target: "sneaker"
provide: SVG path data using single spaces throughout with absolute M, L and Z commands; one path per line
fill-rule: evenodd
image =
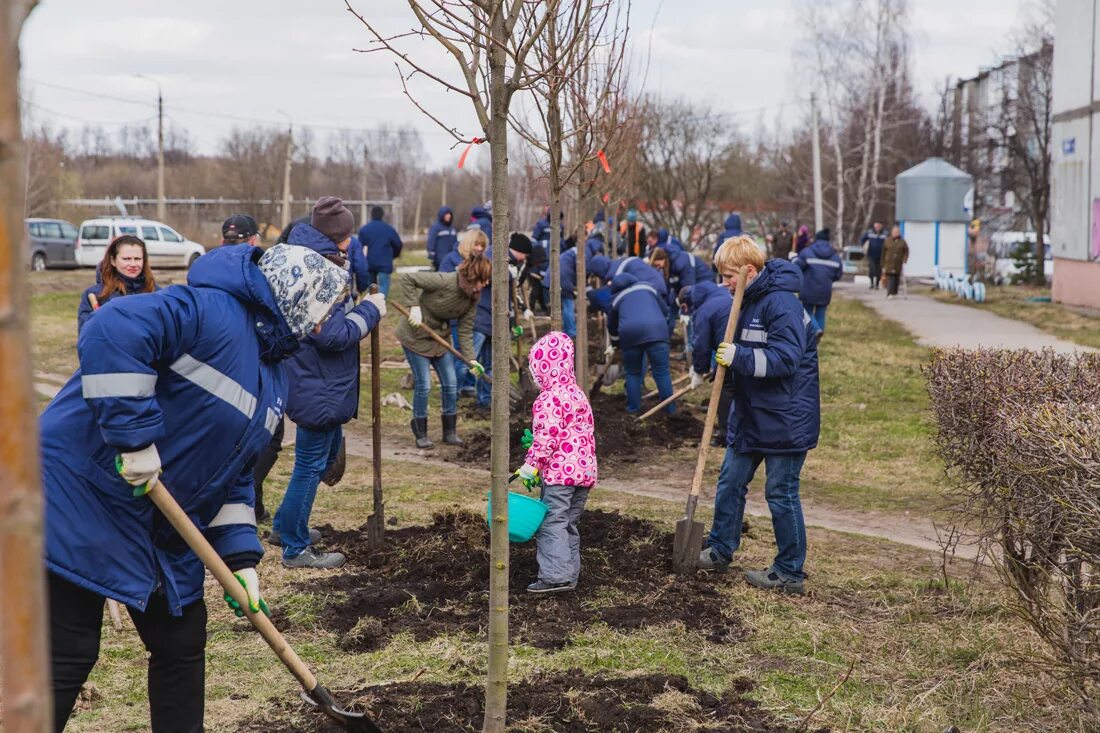
M 781 577 L 771 568 L 763 570 L 746 571 L 745 578 L 747 582 L 755 587 L 767 590 L 778 590 L 786 594 L 800 595 L 804 593 L 804 584 L 802 580 L 788 580 Z
M 275 546 L 281 546 L 281 535 L 279 531 L 273 527 L 271 530 L 267 539 L 268 543 Z M 322 535 L 319 530 L 310 527 L 309 532 L 309 541 L 311 545 L 319 543 L 322 539 Z
M 568 582 L 556 583 L 550 583 L 542 581 L 537 581 L 527 586 L 527 592 L 537 594 L 548 594 L 566 592 L 575 590 L 576 586 L 575 583 Z
M 709 547 L 703 549 L 697 561 L 697 568 L 704 570 L 711 570 L 719 572 L 725 572 L 730 565 L 730 561 L 724 561 Z
M 339 552 L 325 553 L 320 553 L 308 546 L 303 552 L 293 558 L 283 558 L 282 563 L 284 567 L 293 568 L 333 569 L 342 567 L 346 562 L 345 556 Z

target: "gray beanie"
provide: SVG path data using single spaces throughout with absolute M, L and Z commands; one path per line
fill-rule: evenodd
M 311 218 L 311 225 L 335 243 L 339 244 L 351 235 L 354 225 L 354 218 L 352 214 L 338 197 L 327 196 L 319 199 L 313 207 Z

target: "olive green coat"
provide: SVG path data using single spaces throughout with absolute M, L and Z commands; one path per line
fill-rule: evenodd
M 408 308 L 419 305 L 422 311 L 423 323 L 445 339 L 449 339 L 451 331 L 449 321 L 457 319 L 460 350 L 470 361 L 475 359 L 472 336 L 476 311 L 477 298 L 472 299 L 458 286 L 458 273 L 416 272 L 395 275 L 390 298 Z M 412 327 L 407 318 L 401 318 L 396 329 L 396 335 L 401 345 L 420 355 L 433 358 L 449 353 L 422 329 Z
M 901 275 L 903 266 L 907 261 L 909 256 L 909 249 L 905 240 L 901 237 L 888 239 L 884 247 L 882 260 L 883 266 L 883 273 L 887 275 Z

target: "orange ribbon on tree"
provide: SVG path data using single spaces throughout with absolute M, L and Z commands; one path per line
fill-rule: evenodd
M 461 169 L 463 168 L 468 154 L 473 146 L 488 142 L 488 138 L 482 139 L 483 138 L 474 137 L 464 150 L 460 157 L 457 168 Z

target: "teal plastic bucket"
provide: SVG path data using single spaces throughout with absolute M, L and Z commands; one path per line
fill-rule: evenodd
M 508 492 L 508 508 L 509 522 L 508 531 L 510 543 L 522 543 L 531 540 L 539 529 L 547 512 L 547 507 L 539 500 L 529 496 L 513 492 Z M 492 519 L 491 494 L 487 504 L 487 519 L 491 525 Z

